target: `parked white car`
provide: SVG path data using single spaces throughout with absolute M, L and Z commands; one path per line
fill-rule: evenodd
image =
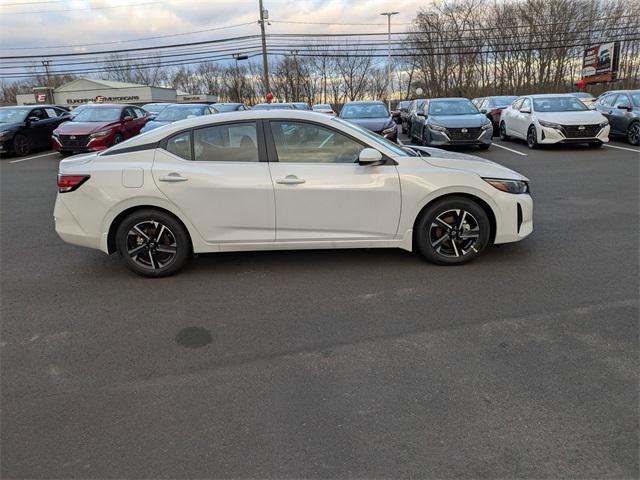
M 447 265 L 464 263 L 478 256 L 489 245 L 518 241 L 532 233 L 532 201 L 527 178 L 509 169 L 475 156 L 445 152 L 434 149 L 401 147 L 341 119 L 314 112 L 290 110 L 253 110 L 186 119 L 146 133 L 101 152 L 61 161 L 58 179 L 59 190 L 54 211 L 56 232 L 67 242 L 119 254 L 134 272 L 147 276 L 166 276 L 182 268 L 193 253 L 251 250 L 394 247 L 418 251 L 434 263 Z
M 536 148 L 540 145 L 562 143 L 586 143 L 592 147 L 599 147 L 609 141 L 609 122 L 603 115 L 596 111 L 588 108 L 581 100 L 570 94 L 541 94 L 520 97 L 513 102 L 511 106 L 502 111 L 500 122 L 500 137 L 503 141 L 513 137 L 525 140 L 530 148 Z

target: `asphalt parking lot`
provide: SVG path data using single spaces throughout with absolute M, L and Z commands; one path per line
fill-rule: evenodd
M 132 275 L 115 257 L 63 243 L 54 232 L 52 214 L 59 155 L 42 152 L 27 158 L 1 158 L 2 404 L 2 478 L 410 478 L 635 478 L 639 477 L 638 436 L 638 254 L 640 149 L 618 141 L 596 150 L 576 145 L 531 151 L 523 143 L 498 141 L 488 152 L 468 151 L 516 169 L 531 178 L 535 207 L 534 234 L 524 242 L 492 248 L 475 263 L 455 268 L 437 267 L 401 250 L 349 250 L 233 253 L 201 255 L 179 276 L 152 281 Z

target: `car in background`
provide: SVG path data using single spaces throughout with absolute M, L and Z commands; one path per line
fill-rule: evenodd
M 94 104 L 82 104 L 73 108 L 70 112 L 70 118 L 72 119 L 74 118 L 86 108 Z
M 295 109 L 302 110 L 311 110 L 311 108 L 308 103 L 304 102 L 293 102 L 292 105 L 293 105 Z
M 332 116 L 336 116 L 336 112 L 335 112 L 330 104 L 314 104 L 311 109 L 315 112 L 323 113 Z
M 412 124 L 417 114 L 416 112 L 422 109 L 423 106 L 427 99 L 414 99 L 411 103 L 406 114 L 405 112 L 401 113 L 401 129 L 403 134 L 406 134 L 410 132 L 412 128 Z
M 436 98 L 425 101 L 421 109 L 416 111 L 416 115 L 412 125 L 412 129 L 409 133 L 411 140 L 427 146 L 477 146 L 481 149 L 487 149 L 492 145 L 493 127 L 491 121 L 469 100 L 465 98 Z
M 210 105 L 219 113 L 231 112 L 236 111 L 243 111 L 248 109 L 245 104 L 241 103 L 217 103 Z
M 409 100 L 399 101 L 396 107 L 391 113 L 392 117 L 396 123 L 397 124 L 401 124 L 401 115 L 403 111 L 406 112 L 410 106 L 411 105 L 411 101 Z
M 149 103 L 142 106 L 142 109 L 149 113 L 149 119 L 153 119 L 163 110 L 172 103 L 164 102 L 162 103 Z
M 60 162 L 54 215 L 56 232 L 66 242 L 111 253 L 118 252 L 123 263 L 135 273 L 149 277 L 162 277 L 178 272 L 194 254 L 223 251 L 360 248 L 400 248 L 421 253 L 427 260 L 440 265 L 462 265 L 477 258 L 489 245 L 520 241 L 533 231 L 533 206 L 527 178 L 512 170 L 481 158 L 433 150 L 423 155 L 401 147 L 361 127 L 335 117 L 297 110 L 275 111 L 250 110 L 188 119 L 153 131 L 108 150 Z
M 471 99 L 471 102 L 479 109 L 480 109 L 480 105 L 482 102 L 486 97 L 478 97 Z
M 488 119 L 492 122 L 493 128 L 493 135 L 495 136 L 499 135 L 499 129 L 500 117 L 503 110 L 509 106 L 512 102 L 518 98 L 517 96 L 493 96 L 481 98 L 478 104 L 474 103 L 479 110 L 486 115 Z
M 393 120 L 385 104 L 379 101 L 354 101 L 346 103 L 342 108 L 338 118 L 345 120 L 374 132 L 393 142 L 397 142 L 397 125 Z
M 592 107 L 593 105 L 596 100 L 590 93 L 586 92 L 570 92 L 569 94 L 579 99 L 588 107 Z
M 154 129 L 177 121 L 204 115 L 219 113 L 218 112 L 214 105 L 204 104 L 170 104 L 160 112 L 155 118 L 150 120 L 141 128 L 140 133 L 144 133 Z
M 283 110 L 287 110 L 296 109 L 293 104 L 289 103 L 260 103 L 262 104 L 257 104 L 252 107 L 252 110 L 276 110 L 274 109 Z
M 19 156 L 25 156 L 37 149 L 49 148 L 51 141 L 51 133 L 61 124 L 69 120 L 70 116 L 69 112 L 53 105 L 40 105 L 36 107 L 30 106 L 0 107 L 0 154 L 13 154 Z
M 635 146 L 640 145 L 640 90 L 622 90 L 606 92 L 600 96 L 594 104 L 595 109 L 607 118 L 610 124 L 610 134 L 625 137 L 628 143 Z
M 149 119 L 148 112 L 137 106 L 122 104 L 93 104 L 85 108 L 71 121 L 63 123 L 53 131 L 51 138 L 52 148 L 64 155 L 69 155 L 82 152 L 101 151 L 132 137 L 138 134 Z
M 513 137 L 525 140 L 529 148 L 535 149 L 541 145 L 563 143 L 585 143 L 592 147 L 597 148 L 609 141 L 609 122 L 600 112 L 590 109 L 575 96 L 568 94 L 538 94 L 519 97 L 514 103 L 503 111 L 500 124 L 500 138 L 504 141 Z

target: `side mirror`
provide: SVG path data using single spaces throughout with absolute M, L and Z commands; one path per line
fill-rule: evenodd
M 426 116 L 424 112 L 422 111 L 418 111 L 417 110 L 416 115 L 420 117 L 425 117 L 426 119 Z
M 623 110 L 631 111 L 632 109 L 630 105 L 624 104 L 622 105 L 620 105 L 616 108 Z
M 378 150 L 371 148 L 364 148 L 359 155 L 358 163 L 363 166 L 373 166 L 380 165 L 384 164 L 382 154 Z
M 481 114 L 485 114 L 486 115 L 488 113 L 486 109 L 481 109 L 480 112 Z
M 157 114 L 150 113 L 147 115 L 149 120 L 154 120 L 156 118 Z
M 32 116 L 27 119 L 28 123 L 37 123 L 39 120 L 40 122 L 40 118 L 35 116 Z
M 128 122 L 133 120 L 133 117 L 131 116 L 125 116 L 123 120 L 125 121 L 123 122 Z
M 529 113 L 529 114 L 531 113 L 531 109 L 529 108 L 523 108 L 519 110 L 521 111 L 519 112 L 524 113 Z

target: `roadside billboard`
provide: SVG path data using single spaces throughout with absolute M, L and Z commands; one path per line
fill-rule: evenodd
M 587 47 L 584 52 L 582 75 L 586 83 L 592 83 L 609 82 L 614 80 L 618 69 L 619 59 L 619 42 L 611 42 Z

